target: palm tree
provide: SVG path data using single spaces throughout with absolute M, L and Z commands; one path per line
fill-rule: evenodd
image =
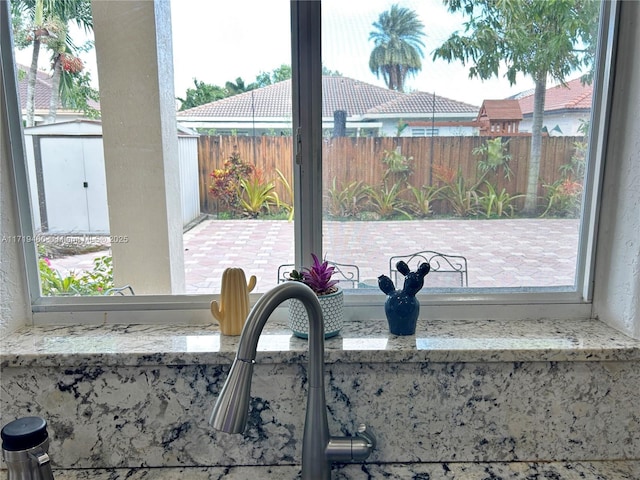
M 408 75 L 414 75 L 422 69 L 422 64 L 421 60 L 424 56 L 422 49 L 424 44 L 421 38 L 425 36 L 423 23 L 418 19 L 415 11 L 394 4 L 390 10 L 380 14 L 378 21 L 373 23 L 374 31 L 370 32 L 369 39 L 374 41 L 375 46 L 370 56 L 369 65 L 370 70 L 378 77 L 382 76 L 389 89 L 403 92 L 405 80 Z
M 52 82 L 52 103 L 58 104 L 61 69 L 60 64 L 61 54 L 65 52 L 67 46 L 72 50 L 77 49 L 71 42 L 67 32 L 67 25 L 69 21 L 75 21 L 78 26 L 87 30 L 93 29 L 90 0 L 17 0 L 11 4 L 14 12 L 23 16 L 27 16 L 31 22 L 29 36 L 33 48 L 31 65 L 28 74 L 26 107 L 26 126 L 33 126 L 35 122 L 34 113 L 35 107 L 34 103 L 36 79 L 40 49 L 43 43 L 53 51 L 53 58 L 54 76 Z M 55 107 L 53 113 L 55 117 Z
M 227 81 L 225 85 L 226 90 L 228 91 L 228 95 L 232 96 L 252 90 L 256 88 L 256 84 L 252 83 L 246 86 L 244 80 L 240 77 L 236 78 L 235 83 L 231 81 Z

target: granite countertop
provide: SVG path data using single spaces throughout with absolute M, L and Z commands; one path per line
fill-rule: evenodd
M 482 321 L 419 321 L 415 336 L 396 336 L 389 333 L 385 320 L 347 321 L 340 335 L 325 341 L 325 363 L 346 362 L 491 362 L 514 361 L 640 361 L 640 341 L 634 340 L 596 320 Z M 83 326 L 48 326 L 26 327 L 5 337 L 0 343 L 0 364 L 3 368 L 12 367 L 94 365 L 160 365 L 229 364 L 235 355 L 239 337 L 220 335 L 217 325 L 178 326 L 166 325 L 87 325 Z M 307 341 L 292 336 L 285 323 L 273 319 L 268 322 L 259 342 L 256 361 L 262 363 L 286 363 L 306 361 Z
M 596 480 L 637 480 L 640 476 L 640 462 L 628 461 L 610 461 L 606 462 L 548 462 L 476 463 L 389 464 L 357 464 L 333 466 L 333 478 L 343 480 L 382 478 L 391 480 L 420 479 L 472 480 L 483 479 L 488 480 L 515 479 Z M 140 480 L 152 477 L 157 480 L 170 480 L 178 478 L 192 480 L 210 480 L 222 478 L 229 480 L 245 480 L 251 478 L 259 478 L 263 480 L 299 479 L 300 466 L 265 466 L 263 467 L 232 467 L 194 468 L 63 470 L 53 471 L 57 480 L 109 480 L 121 478 L 132 480 Z

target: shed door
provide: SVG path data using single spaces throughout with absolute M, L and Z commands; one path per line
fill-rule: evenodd
M 59 137 L 42 137 L 41 143 L 42 167 L 48 231 L 52 233 L 86 233 L 105 234 L 109 232 L 104 159 L 101 138 Z
M 85 180 L 89 186 L 84 190 L 87 196 L 88 214 L 88 228 L 90 233 L 109 233 L 108 205 L 104 156 L 102 138 L 97 137 L 93 138 L 84 138 L 82 142 L 84 157 L 84 162 Z

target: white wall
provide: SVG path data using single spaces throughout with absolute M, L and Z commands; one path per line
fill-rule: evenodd
M 471 136 L 478 135 L 478 128 L 467 126 L 440 126 L 436 123 L 435 127 L 439 133 L 435 136 Z M 397 135 L 397 120 L 383 120 L 382 123 L 381 136 L 394 137 Z M 401 134 L 402 137 L 412 137 L 411 126 L 409 126 L 403 130 Z M 430 128 L 430 125 L 429 125 L 424 128 Z
M 615 80 L 613 111 L 605 176 L 604 182 L 602 211 L 600 217 L 600 232 L 597 248 L 596 278 L 594 296 L 594 314 L 608 324 L 631 336 L 640 339 L 640 98 L 640 64 L 637 60 L 637 52 L 640 47 L 640 2 L 621 2 L 622 31 Z
M 589 121 L 589 115 L 582 113 L 574 113 L 552 114 L 547 113 L 544 118 L 543 126 L 546 127 L 551 136 L 578 136 L 582 135 L 579 129 L 583 121 Z M 522 120 L 519 126 L 519 132 L 531 132 L 532 128 L 532 118 L 529 117 Z M 561 132 L 551 131 L 557 126 L 560 128 Z
M 18 232 L 15 198 L 15 194 L 12 183 L 12 171 L 10 167 L 10 156 L 6 112 L 4 101 L 4 86 L 0 77 L 0 225 L 0 338 L 22 326 L 30 323 L 30 307 L 27 293 L 24 263 L 22 259 L 21 244 L 17 241 L 13 241 Z

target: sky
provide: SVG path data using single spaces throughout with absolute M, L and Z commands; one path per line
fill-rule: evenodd
M 261 72 L 269 72 L 283 63 L 291 64 L 289 0 L 238 0 L 231 2 L 204 0 L 174 0 L 172 4 L 172 26 L 174 34 L 174 64 L 176 68 L 175 86 L 177 92 L 184 92 L 193 85 L 193 77 L 205 82 L 221 86 L 239 76 L 248 84 Z M 382 12 L 388 10 L 394 2 L 415 11 L 425 27 L 423 71 L 408 80 L 406 90 L 424 91 L 480 106 L 484 98 L 502 98 L 533 88 L 533 82 L 525 77 L 519 78 L 516 86 L 511 87 L 504 77 L 489 81 L 468 80 L 468 68 L 457 62 L 450 64 L 443 60 L 432 60 L 434 50 L 439 46 L 456 30 L 462 31 L 463 16 L 449 13 L 441 0 L 323 0 L 322 7 L 323 65 L 346 76 L 385 88 L 384 80 L 378 78 L 369 70 L 368 61 L 374 45 L 369 39 L 373 24 Z
M 175 97 L 184 97 L 187 88 L 193 87 L 193 79 L 223 87 L 226 82 L 241 77 L 246 84 L 252 83 L 260 72 L 269 72 L 283 64 L 291 64 L 289 0 L 236 0 L 232 2 L 219 0 L 172 0 L 172 17 Z M 368 61 L 373 45 L 369 38 L 373 22 L 394 3 L 415 11 L 425 27 L 423 69 L 418 75 L 407 80 L 405 90 L 426 92 L 479 106 L 484 99 L 503 98 L 533 88 L 533 83 L 529 78 L 519 77 L 515 86 L 511 86 L 504 76 L 487 81 L 468 79 L 468 68 L 456 62 L 449 64 L 443 60 L 432 60 L 434 50 L 457 30 L 462 32 L 464 16 L 450 14 L 440 0 L 322 0 L 323 65 L 346 76 L 383 87 L 385 83 L 369 70 Z M 95 79 L 95 59 L 83 53 L 82 57 Z M 16 53 L 19 62 L 29 65 L 30 53 L 24 51 Z M 71 33 L 77 44 L 84 41 L 76 30 Z M 48 55 L 41 55 L 46 66 Z

